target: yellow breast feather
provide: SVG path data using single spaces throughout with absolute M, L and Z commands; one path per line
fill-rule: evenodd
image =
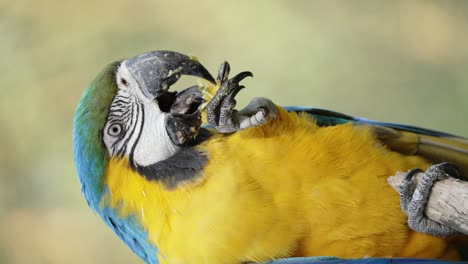
M 405 156 L 388 150 L 376 140 L 370 130 L 348 124 L 329 127 L 318 127 L 308 116 L 289 113 L 278 107 L 278 117 L 264 125 L 235 133 L 229 136 L 216 135 L 196 147 L 208 154 L 209 160 L 199 180 L 170 190 L 155 181 L 148 181 L 128 166 L 128 160 L 112 159 L 109 164 L 105 181 L 110 193 L 102 202 L 119 209 L 120 216 L 135 215 L 148 233 L 148 239 L 158 247 L 158 257 L 161 263 L 238 263 L 242 261 L 263 261 L 273 257 L 326 255 L 355 258 L 365 257 L 401 256 L 435 258 L 452 258 L 456 255 L 444 239 L 414 233 L 408 229 L 405 215 L 401 212 L 398 195 L 386 184 L 386 178 L 398 170 L 402 171 L 417 167 L 425 170 L 429 164 L 421 158 L 414 156 Z

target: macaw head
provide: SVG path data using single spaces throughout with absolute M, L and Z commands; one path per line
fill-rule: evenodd
M 106 191 L 104 178 L 109 160 L 118 157 L 128 160 L 130 167 L 137 168 L 151 165 L 170 157 L 191 138 L 195 137 L 201 124 L 201 115 L 198 108 L 203 102 L 203 96 L 198 88 L 192 87 L 178 93 L 169 91 L 169 87 L 175 83 L 182 75 L 190 75 L 202 78 L 214 84 L 215 80 L 209 73 L 195 58 L 171 51 L 151 51 L 123 61 L 110 64 L 93 80 L 83 93 L 75 114 L 73 134 L 75 164 L 82 191 L 91 208 L 96 211 L 133 250 L 142 257 L 144 250 L 137 248 L 143 245 L 134 239 L 141 239 L 141 231 L 131 225 L 119 223 L 118 217 L 113 217 L 114 212 L 101 206 L 101 199 Z M 125 228 L 130 230 L 120 230 Z M 132 234 L 129 238 L 128 233 Z

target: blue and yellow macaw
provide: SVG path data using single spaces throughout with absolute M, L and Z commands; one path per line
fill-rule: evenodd
M 229 63 L 223 63 L 216 79 L 193 57 L 170 51 L 152 51 L 107 66 L 87 87 L 79 103 L 74 120 L 74 151 L 76 168 L 83 193 L 89 205 L 135 253 L 148 263 L 174 264 L 185 263 L 222 263 L 227 264 L 267 262 L 278 263 L 401 263 L 415 260 L 389 259 L 395 257 L 455 260 L 461 258 L 453 241 L 457 231 L 432 221 L 424 217 L 424 207 L 432 182 L 444 174 L 456 174 L 455 163 L 463 174 L 468 171 L 468 140 L 439 132 L 408 126 L 377 122 L 319 109 L 290 107 L 283 108 L 264 98 L 256 98 L 240 111 L 235 110 L 235 96 L 244 87 L 238 84 L 252 73 L 245 71 L 229 79 Z M 168 90 L 183 75 L 193 75 L 205 80 L 202 89 L 194 86 L 177 93 Z M 397 171 L 409 171 L 398 194 L 387 184 L 386 179 Z M 423 181 L 416 184 L 411 177 L 416 168 L 426 170 Z M 317 258 L 313 256 L 335 256 L 343 259 Z M 420 195 L 413 200 L 415 189 Z M 205 119 L 208 126 L 201 126 Z

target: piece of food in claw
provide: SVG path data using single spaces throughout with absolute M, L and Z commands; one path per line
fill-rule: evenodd
M 214 85 L 208 81 L 207 81 L 203 79 L 199 79 L 198 83 L 201 91 L 203 95 L 204 102 L 201 104 L 199 108 L 202 112 L 201 111 L 202 117 L 202 121 L 203 123 L 207 123 L 207 114 L 205 110 L 205 109 L 207 105 L 212 99 L 220 87 L 220 85 L 219 81 L 216 81 L 216 85 Z
M 199 110 L 200 106 L 205 102 L 202 92 L 198 86 L 192 86 L 176 94 L 175 100 L 172 105 L 170 111 L 171 114 L 192 114 Z
M 204 109 L 204 106 L 213 98 L 217 91 L 220 87 L 220 85 L 219 81 L 216 81 L 216 85 L 213 84 L 203 79 L 199 79 L 199 81 L 198 83 L 201 91 L 202 91 L 205 102 L 203 105 L 202 109 Z

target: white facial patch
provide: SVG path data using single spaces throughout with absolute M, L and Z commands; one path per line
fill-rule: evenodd
M 166 131 L 165 118 L 167 114 L 160 111 L 153 101 L 151 104 L 145 103 L 144 106 L 145 112 L 143 128 L 142 132 L 135 149 L 134 154 L 134 159 L 135 163 L 141 166 L 145 166 L 150 165 L 167 158 L 173 155 L 178 149 L 172 142 Z M 157 111 L 153 109 L 157 107 Z
M 123 61 L 116 73 L 116 80 L 118 87 L 118 93 L 111 104 L 106 124 L 103 131 L 103 140 L 111 156 L 122 153 L 133 160 L 134 165 L 139 166 L 145 166 L 153 164 L 172 156 L 178 149 L 172 142 L 166 131 L 166 127 L 165 122 L 167 114 L 161 111 L 156 101 L 151 100 L 143 95 L 137 83 Z

